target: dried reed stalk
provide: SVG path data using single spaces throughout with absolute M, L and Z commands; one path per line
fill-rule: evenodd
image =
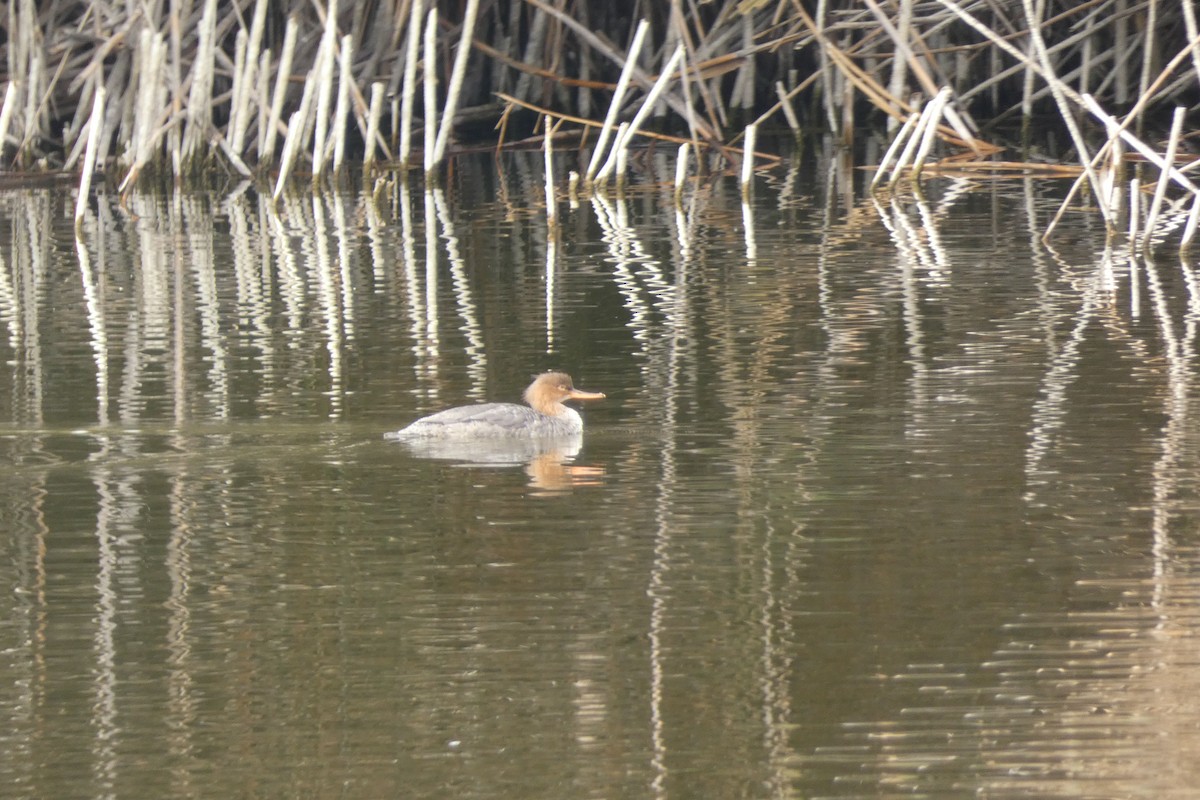
M 1118 141 L 1168 176 L 1159 206 L 1186 207 L 1197 190 L 1192 179 L 1139 133 L 1172 107 L 1193 105 L 1200 79 L 1200 28 L 1194 1 L 1122 0 L 1116 13 L 1108 0 L 1024 0 L 1020 3 L 965 3 L 960 0 L 818 0 L 814 3 L 719 0 L 612 5 L 526 0 L 488 6 L 473 0 L 444 6 L 446 30 L 457 31 L 456 53 L 438 41 L 438 11 L 429 0 L 378 0 L 372 4 L 285 3 L 286 23 L 277 29 L 269 0 L 121 3 L 110 0 L 12 0 L 2 43 L 9 76 L 0 113 L 0 140 L 18 168 L 39 162 L 78 170 L 90 140 L 95 148 L 94 170 L 106 169 L 127 191 L 145 170 L 186 178 L 214 167 L 246 174 L 249 161 L 261 178 L 278 168 L 277 192 L 310 161 L 313 177 L 354 161 L 375 165 L 380 150 L 410 162 L 419 66 L 424 80 L 425 170 L 445 160 L 460 108 L 495 115 L 505 131 L 550 114 L 559 128 L 601 129 L 583 181 L 617 171 L 635 135 L 686 141 L 736 162 L 734 123 L 766 124 L 775 113 L 795 132 L 808 125 L 838 133 L 845 142 L 864 127 L 900 129 L 871 183 L 929 172 L 976 169 L 998 146 L 980 140 L 972 117 L 1021 115 L 1031 137 L 1048 128 L 1068 132 L 1079 153 L 1071 169 L 1082 171 L 1108 226 L 1114 226 L 1124 187 Z M 85 135 L 101 88 L 110 116 L 95 139 Z M 948 87 L 945 104 L 914 117 L 913 90 L 933 99 Z M 954 154 L 974 149 L 978 165 L 936 161 L 936 147 Z M 641 66 L 643 60 L 663 63 L 674 52 L 680 61 L 655 78 Z M 1093 154 L 1085 149 L 1093 130 L 1108 130 L 1109 143 Z M 590 119 L 592 104 L 602 94 L 610 99 L 603 123 Z M 385 140 L 378 126 L 390 102 L 392 135 Z M 1107 109 L 1130 108 L 1119 120 Z M 471 80 L 476 68 L 491 80 Z M 646 131 L 653 114 L 660 131 Z M 622 121 L 628 133 L 612 139 Z

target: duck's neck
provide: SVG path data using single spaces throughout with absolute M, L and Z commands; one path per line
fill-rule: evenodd
M 534 396 L 528 399 L 530 406 L 537 412 L 546 416 L 556 417 L 564 413 L 568 408 L 561 403 L 546 398 Z

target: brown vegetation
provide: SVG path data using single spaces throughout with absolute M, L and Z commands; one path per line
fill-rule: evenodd
M 985 164 L 1002 123 L 1038 120 L 1037 131 L 1067 133 L 1098 197 L 1103 192 L 1103 164 L 1120 164 L 1128 147 L 1153 162 L 1167 147 L 1143 144 L 1147 122 L 1169 119 L 1172 106 L 1195 99 L 1200 81 L 1200 37 L 1193 1 L 1123 0 L 988 2 L 977 0 L 695 0 L 589 3 L 582 0 L 378 0 L 360 3 L 203 0 L 141 3 L 11 0 L 6 18 L 6 83 L 0 121 L 3 161 L 12 170 L 80 170 L 90 136 L 96 165 L 127 188 L 146 172 L 183 178 L 220 168 L 252 177 L 278 171 L 277 192 L 290 174 L 337 172 L 349 157 L 367 165 L 408 163 L 417 151 L 430 171 L 450 152 L 451 134 L 512 140 L 526 135 L 545 113 L 563 122 L 559 134 L 637 118 L 627 133 L 614 135 L 614 149 L 628 144 L 637 128 L 671 131 L 698 147 L 727 152 L 748 122 L 832 131 L 848 145 L 862 126 L 895 129 L 910 120 L 909 159 L 892 165 L 897 176 L 920 166 L 935 138 Z M 1190 139 L 1181 132 L 1173 153 L 1184 163 Z M 1184 171 L 1169 171 L 1176 183 L 1195 193 Z M 643 17 L 644 40 L 629 59 Z M 1097 154 L 1090 149 L 1096 139 L 1112 144 Z M 656 102 L 644 102 L 658 80 Z

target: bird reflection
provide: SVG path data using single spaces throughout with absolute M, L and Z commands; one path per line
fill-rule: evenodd
M 401 439 L 401 443 L 414 457 L 453 462 L 464 467 L 510 467 L 523 466 L 529 480 L 527 484 L 539 494 L 549 495 L 567 492 L 577 487 L 602 485 L 606 473 L 603 467 L 579 465 L 571 463 L 581 450 L 583 441 L 582 435 L 559 437 L 545 437 L 529 439 L 477 439 L 468 441 L 440 439 Z

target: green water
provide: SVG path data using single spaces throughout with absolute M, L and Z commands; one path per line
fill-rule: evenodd
M 127 209 L 99 197 L 75 242 L 68 198 L 41 189 L 0 195 L 0 467 L 4 596 L 0 604 L 0 776 L 11 797 L 569 797 L 1190 796 L 1197 782 L 1198 435 L 1192 419 L 1200 300 L 1193 261 L 1133 259 L 1083 212 L 1069 217 L 1052 250 L 1038 242 L 1063 186 L 1033 182 L 984 187 L 933 181 L 926 202 L 874 203 L 824 165 L 761 179 L 746 210 L 734 184 L 717 179 L 675 208 L 668 191 L 639 186 L 623 201 L 564 203 L 558 240 L 548 243 L 536 155 L 464 163 L 444 190 L 294 198 L 275 208 L 249 190 L 235 197 L 133 196 Z M 533 372 L 559 367 L 608 399 L 588 406 L 582 447 L 538 452 L 415 453 L 382 434 L 449 404 L 516 399 Z

